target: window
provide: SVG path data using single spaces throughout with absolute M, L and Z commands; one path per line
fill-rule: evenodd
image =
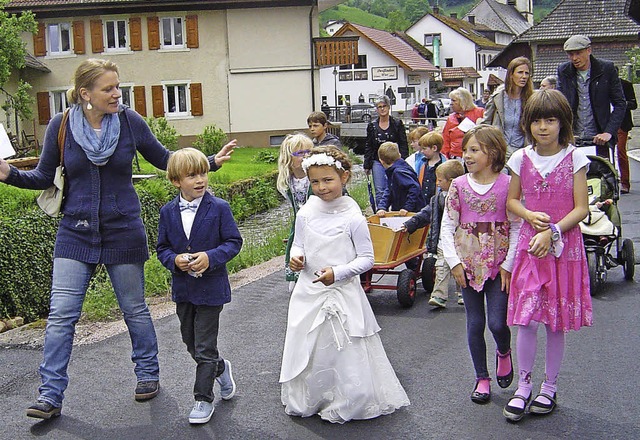
M 105 36 L 106 39 L 105 46 L 106 51 L 122 51 L 128 49 L 127 28 L 127 22 L 124 20 L 109 20 L 105 22 L 106 31 Z
M 172 84 L 165 84 L 165 112 L 168 117 L 185 116 L 190 116 L 190 108 L 189 83 L 184 83 L 178 84 L 174 83 Z
M 69 107 L 66 96 L 66 89 L 61 90 L 54 90 L 50 92 L 50 96 L 51 116 L 52 117 L 57 114 L 62 112 Z
M 445 67 L 453 67 L 453 58 L 445 58 Z
M 54 23 L 47 25 L 47 33 L 48 53 L 51 55 L 71 54 L 71 23 Z
M 487 59 L 486 54 L 483 54 L 482 57 L 482 69 L 484 69 L 486 65 Z
M 347 102 L 351 102 L 351 100 L 350 95 L 338 95 L 338 99 L 339 105 L 346 105 Z
M 184 19 L 181 17 L 165 17 L 160 20 L 161 26 L 161 33 L 162 37 L 161 44 L 162 48 L 168 49 L 175 48 L 181 48 L 185 47 L 184 40 Z
M 473 95 L 475 94 L 475 90 L 474 85 L 475 84 L 471 83 L 469 85 L 469 92 Z
M 442 41 L 441 34 L 437 33 L 438 34 L 424 34 L 424 46 L 427 46 L 442 45 Z
M 364 80 L 368 80 L 367 59 L 366 55 L 358 55 L 358 63 L 356 64 L 343 65 L 339 66 L 340 71 L 339 80 L 341 81 Z
M 120 103 L 132 108 L 134 107 L 133 86 L 128 84 L 126 85 L 120 84 L 120 88 L 121 94 Z

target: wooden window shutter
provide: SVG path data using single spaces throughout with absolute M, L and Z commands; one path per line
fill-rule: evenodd
M 131 51 L 142 51 L 142 38 L 141 17 L 130 17 L 129 20 L 130 45 Z
M 148 39 L 149 50 L 158 50 L 160 47 L 160 40 L 159 21 L 159 17 L 147 17 Z
M 46 27 L 44 23 L 38 23 L 37 28 L 37 33 L 33 35 L 34 49 L 34 56 L 46 56 Z
M 100 53 L 104 51 L 103 31 L 102 20 L 90 20 L 90 27 L 91 36 L 92 52 L 94 53 Z
M 134 96 L 134 110 L 142 116 L 145 117 L 147 116 L 146 107 L 146 101 L 145 86 L 133 86 Z
M 72 24 L 73 33 L 74 51 L 75 54 L 85 54 L 85 34 L 84 21 L 74 21 Z
M 202 84 L 200 83 L 191 83 L 190 86 L 191 108 L 191 112 L 192 116 L 203 116 Z
M 165 117 L 164 107 L 163 90 L 163 85 L 152 85 L 152 98 L 153 116 L 158 118 L 159 117 Z
M 199 48 L 198 22 L 198 15 L 190 15 L 186 17 L 187 48 Z
M 39 92 L 35 95 L 37 95 L 37 104 L 39 124 L 44 125 L 48 124 L 51 117 L 49 98 L 49 92 Z

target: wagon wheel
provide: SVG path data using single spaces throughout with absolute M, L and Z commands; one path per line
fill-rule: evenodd
M 435 268 L 436 258 L 431 256 L 425 258 L 422 265 L 422 270 L 421 274 L 422 284 L 426 294 L 430 295 L 433 290 L 435 282 Z
M 600 273 L 602 269 L 599 266 L 599 257 L 595 251 L 589 251 L 586 253 L 587 257 L 590 287 L 590 293 L 592 297 L 598 294 L 604 282 L 604 280 Z
M 624 276 L 625 280 L 632 280 L 634 276 L 635 268 L 635 260 L 634 247 L 633 243 L 631 239 L 624 239 L 623 241 L 621 254 Z
M 397 288 L 397 297 L 399 302 L 402 306 L 407 308 L 412 306 L 414 304 L 416 292 L 416 279 L 415 272 L 410 269 L 405 269 L 398 274 Z

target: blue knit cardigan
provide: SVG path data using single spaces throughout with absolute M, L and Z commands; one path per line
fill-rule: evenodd
M 155 137 L 142 117 L 133 110 L 126 109 L 119 113 L 121 128 L 119 141 L 114 153 L 106 165 L 99 167 L 90 162 L 79 144 L 75 140 L 71 131 L 67 129 L 64 158 L 65 172 L 65 198 L 62 209 L 63 216 L 58 229 L 54 251 L 54 258 L 67 258 L 87 263 L 126 264 L 145 262 L 148 258 L 147 237 L 141 217 L 140 202 L 132 184 L 132 163 L 137 149 L 145 159 L 159 169 L 165 170 L 170 153 Z M 6 183 L 18 187 L 32 189 L 45 189 L 51 186 L 59 159 L 57 140 L 62 114 L 58 114 L 50 122 L 45 134 L 44 145 L 37 168 L 29 171 L 22 171 L 12 167 Z

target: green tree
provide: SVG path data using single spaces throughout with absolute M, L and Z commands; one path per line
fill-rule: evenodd
M 411 22 L 405 18 L 404 12 L 400 11 L 394 11 L 390 13 L 389 12 L 388 17 L 389 23 L 386 29 L 391 32 L 402 31 L 406 30 L 411 24 Z
M 629 58 L 631 66 L 630 72 L 631 74 L 629 78 L 627 78 L 628 74 L 627 69 L 620 69 L 620 74 L 626 79 L 633 83 L 640 83 L 640 48 L 637 47 L 630 50 L 625 53 L 628 58 Z
M 426 13 L 431 11 L 431 9 L 425 1 L 426 0 L 406 0 L 404 7 L 405 16 L 411 23 L 415 22 L 426 14 Z
M 12 93 L 7 91 L 5 87 L 14 71 L 24 68 L 26 55 L 25 42 L 20 38 L 23 32 L 35 33 L 37 29 L 35 17 L 29 10 L 18 16 L 6 13 L 5 8 L 10 0 L 0 0 L 0 91 L 7 97 L 1 108 L 8 113 L 12 110 L 23 119 L 30 119 L 32 115 L 31 107 L 34 100 L 29 94 L 31 86 L 27 83 L 20 80 L 16 91 Z

